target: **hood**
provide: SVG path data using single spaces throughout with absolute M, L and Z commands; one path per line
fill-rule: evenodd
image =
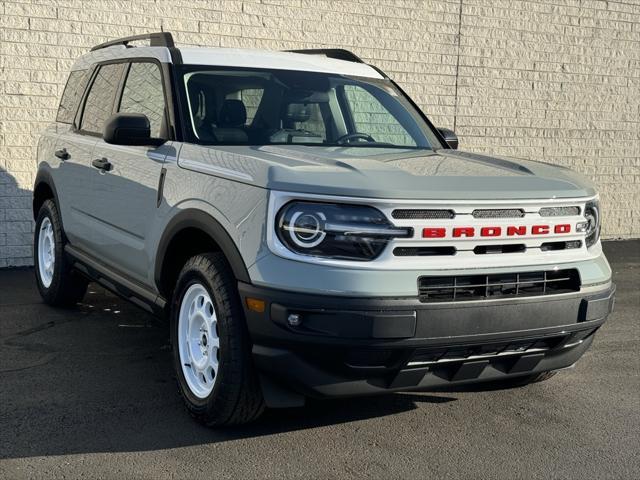
M 276 145 L 255 147 L 247 146 L 208 147 L 185 145 L 181 151 L 179 163 L 183 167 L 232 178 L 271 189 L 293 192 L 377 198 L 451 200 L 541 199 L 594 196 L 596 192 L 592 183 L 584 177 L 565 168 L 539 162 L 483 155 L 454 150 L 422 150 L 389 148 L 282 146 Z

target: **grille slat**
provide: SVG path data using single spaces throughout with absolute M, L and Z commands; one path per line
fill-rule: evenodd
M 455 288 L 459 287 L 472 288 L 484 287 L 503 286 L 512 285 L 517 286 L 523 284 L 533 284 L 537 283 L 544 284 L 559 282 L 565 282 L 571 280 L 570 276 L 565 278 L 553 279 L 536 282 L 515 282 L 493 283 L 487 283 L 466 285 L 456 285 L 454 280 L 454 285 L 451 285 Z M 436 286 L 434 287 L 423 287 L 424 290 L 433 290 L 443 288 L 449 288 L 449 286 Z
M 418 279 L 419 298 L 421 302 L 456 301 L 483 300 L 492 298 L 535 296 L 541 296 L 580 291 L 580 280 L 578 271 L 574 268 L 565 270 L 529 272 L 510 274 L 499 274 L 438 277 L 424 276 Z

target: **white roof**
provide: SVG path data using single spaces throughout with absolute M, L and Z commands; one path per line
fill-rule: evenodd
M 372 67 L 363 63 L 334 59 L 318 54 L 305 54 L 264 50 L 249 49 L 193 47 L 179 48 L 184 64 L 190 64 L 227 67 L 242 67 L 331 73 L 381 79 L 383 77 Z M 85 53 L 75 63 L 71 70 L 86 69 L 94 63 L 121 58 L 133 58 L 138 57 L 155 58 L 164 63 L 171 63 L 171 56 L 169 50 L 165 47 L 143 47 L 127 48 L 122 45 L 117 45 Z
M 216 66 L 245 67 L 330 73 L 382 79 L 383 78 L 376 70 L 367 64 L 335 59 L 318 54 L 305 54 L 264 50 L 224 48 L 195 48 L 189 47 L 180 49 L 184 64 L 192 64 Z

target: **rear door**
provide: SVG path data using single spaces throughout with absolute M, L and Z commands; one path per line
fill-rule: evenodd
M 150 231 L 157 214 L 158 190 L 165 154 L 173 148 L 168 143 L 159 147 L 139 146 L 125 146 L 108 144 L 100 137 L 95 145 L 92 159 L 106 159 L 111 165 L 111 171 L 94 169 L 92 183 L 93 195 L 88 207 L 95 224 L 96 236 L 92 250 L 102 261 L 113 266 L 126 275 L 144 283 L 149 279 L 149 268 L 152 260 L 147 245 Z M 119 87 L 114 111 L 119 112 L 144 114 L 149 118 L 152 136 L 167 138 L 167 112 L 162 71 L 158 63 L 151 61 L 135 61 L 126 65 L 122 83 Z

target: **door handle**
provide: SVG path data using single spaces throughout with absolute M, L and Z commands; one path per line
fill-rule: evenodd
M 104 172 L 108 172 L 108 171 L 112 170 L 112 165 L 109 161 L 108 159 L 103 157 L 103 158 L 94 159 L 92 162 L 92 166 L 93 166 Z
M 64 160 L 68 160 L 71 156 L 68 152 L 66 148 L 62 148 L 62 149 L 57 150 L 54 152 L 55 156 L 59 158 L 64 161 Z

